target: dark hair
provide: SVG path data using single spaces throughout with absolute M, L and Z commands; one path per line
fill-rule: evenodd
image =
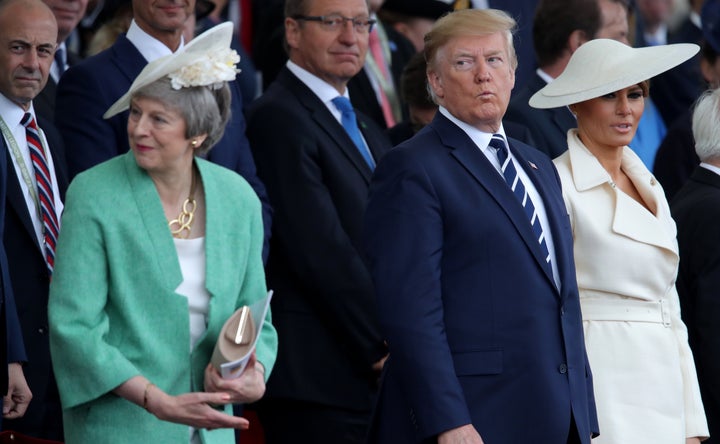
M 411 106 L 427 108 L 433 108 L 437 106 L 431 99 L 428 93 L 427 84 L 427 66 L 424 55 L 421 51 L 412 56 L 402 71 L 400 88 L 401 96 L 406 103 Z
M 159 101 L 169 108 L 181 114 L 186 124 L 186 132 L 185 137 L 189 139 L 202 134 L 207 134 L 206 140 L 196 149 L 196 153 L 201 155 L 206 153 L 219 141 L 223 134 L 230 115 L 231 94 L 228 85 L 225 81 L 219 89 L 213 89 L 203 86 L 184 88 L 177 90 L 172 87 L 171 80 L 166 76 L 137 90 L 132 98 L 145 98 Z
M 541 68 L 549 65 L 560 59 L 566 49 L 568 39 L 573 32 L 577 30 L 581 31 L 587 40 L 593 39 L 601 27 L 602 23 L 601 11 L 597 0 L 541 0 L 536 10 L 532 29 L 534 49 L 538 64 Z

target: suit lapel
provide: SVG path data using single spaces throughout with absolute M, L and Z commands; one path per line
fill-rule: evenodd
M 331 138 L 353 166 L 357 169 L 368 184 L 373 173 L 352 140 L 341 125 L 333 116 L 324 104 L 308 87 L 286 68 L 283 69 L 276 79 L 295 95 L 299 103 L 307 109 L 313 119 L 324 132 Z M 367 129 L 365 122 L 359 121 L 358 124 L 365 137 Z M 374 152 L 370 140 L 366 138 L 366 140 L 370 146 L 374 156 L 377 154 Z
M 148 62 L 131 42 L 123 34 L 118 37 L 115 43 L 111 48 L 112 52 L 112 59 L 114 64 L 119 72 L 128 79 L 130 83 L 136 78 Z
M 7 165 L 7 178 L 6 182 L 7 186 L 7 190 L 6 197 L 8 205 L 18 214 L 24 228 L 37 248 L 38 252 L 42 252 L 32 221 L 22 189 L 19 182 L 19 179 L 15 171 L 13 160 L 6 145 L 4 138 L 2 138 Z
M 140 226 L 146 231 L 150 246 L 155 251 L 158 258 L 157 264 L 161 271 L 158 278 L 165 280 L 164 285 L 168 288 L 174 290 L 182 283 L 183 279 L 174 244 L 172 237 L 167 227 L 166 220 L 159 197 L 151 178 L 136 163 L 132 152 L 124 153 L 124 165 L 133 198 L 137 206 L 142 222 Z
M 511 191 L 504 179 L 470 138 L 459 128 L 438 112 L 431 125 L 435 128 L 444 144 L 452 149 L 451 154 L 479 184 L 485 188 L 501 209 L 507 216 L 527 246 L 534 258 L 553 284 L 555 285 L 551 272 L 544 259 L 540 246 L 532 232 L 532 228 L 521 204 Z M 518 157 L 518 163 L 526 163 L 525 158 Z M 517 151 L 513 150 L 513 154 L 517 156 Z

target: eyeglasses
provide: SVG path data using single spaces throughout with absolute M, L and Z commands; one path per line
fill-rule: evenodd
M 366 17 L 353 17 L 351 18 L 336 14 L 324 16 L 314 16 L 296 15 L 291 18 L 299 20 L 319 22 L 322 28 L 331 31 L 337 31 L 343 28 L 346 22 L 351 22 L 356 32 L 361 33 L 369 33 L 377 20 Z

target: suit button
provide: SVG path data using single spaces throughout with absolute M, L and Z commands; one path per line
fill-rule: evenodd
M 561 307 L 560 312 L 561 316 L 564 316 L 565 312 L 564 311 L 564 307 Z
M 567 365 L 563 363 L 559 365 L 558 370 L 561 374 L 563 374 L 567 373 Z
M 46 330 L 45 328 L 39 328 L 38 331 L 39 334 L 45 334 Z

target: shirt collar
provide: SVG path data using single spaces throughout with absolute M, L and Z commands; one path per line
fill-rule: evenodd
M 341 95 L 349 99 L 349 94 L 347 86 L 344 93 L 340 94 L 333 86 L 290 60 L 288 60 L 286 65 L 289 70 L 295 75 L 326 105 L 336 97 Z
M 145 59 L 150 62 L 173 53 L 173 51 L 164 44 L 141 29 L 133 19 L 126 35 L 127 39 L 134 45 Z M 181 37 L 181 41 L 178 49 L 181 49 L 184 45 L 184 37 Z
M 0 93 L 0 115 L 10 129 L 19 125 L 21 120 L 25 113 L 30 112 L 35 119 L 35 114 L 31 101 L 31 104 L 28 111 L 25 110 L 17 104 Z

